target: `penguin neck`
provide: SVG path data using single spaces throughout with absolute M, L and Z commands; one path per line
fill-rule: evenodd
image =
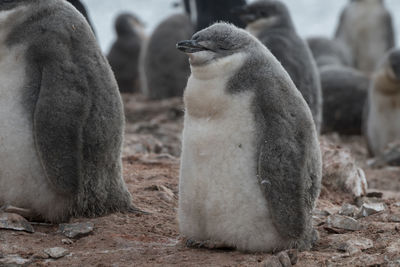
M 218 79 L 228 77 L 234 74 L 243 64 L 246 56 L 245 53 L 235 53 L 235 54 L 214 60 L 209 63 L 199 66 L 195 66 L 191 65 L 191 71 L 193 77 L 199 80 L 207 80 Z

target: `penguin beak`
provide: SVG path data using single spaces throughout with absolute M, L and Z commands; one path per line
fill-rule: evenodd
M 185 40 L 177 43 L 176 48 L 181 51 L 185 53 L 194 53 L 202 51 L 208 50 L 208 49 L 198 43 L 197 41 L 193 40 Z

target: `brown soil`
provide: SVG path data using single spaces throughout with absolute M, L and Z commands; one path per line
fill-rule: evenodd
M 57 232 L 58 225 L 34 225 L 35 233 L 31 234 L 23 232 L 0 230 L 0 266 L 2 266 L 1 260 L 14 255 L 30 261 L 24 265 L 35 266 L 212 266 L 260 266 L 272 254 L 250 254 L 229 250 L 194 249 L 185 247 L 183 239 L 179 235 L 176 213 L 178 202 L 178 185 L 180 136 L 182 128 L 182 103 L 177 99 L 154 102 L 145 101 L 141 96 L 124 96 L 127 118 L 126 137 L 124 149 L 124 176 L 136 206 L 148 212 L 148 215 L 128 214 L 115 214 L 95 219 L 78 218 L 70 222 L 93 222 L 96 228 L 91 235 L 75 240 L 70 244 L 63 243 L 64 236 Z M 367 156 L 364 142 L 361 137 L 350 137 L 344 138 L 332 135 L 326 138 L 337 144 L 350 149 L 360 165 L 365 170 L 371 191 L 382 190 L 387 207 L 385 211 L 359 220 L 363 226 L 362 230 L 351 232 L 327 227 L 325 215 L 317 216 L 315 223 L 320 235 L 319 241 L 311 251 L 300 252 L 296 266 L 400 266 L 400 223 L 390 222 L 391 215 L 400 215 L 400 208 L 397 204 L 400 200 L 400 193 L 395 191 L 400 189 L 400 168 L 369 169 L 366 164 Z M 336 213 L 344 203 L 354 203 L 354 199 L 348 194 L 323 188 L 317 207 L 318 210 Z M 354 254 L 342 251 L 339 245 L 348 239 L 367 238 L 373 241 L 373 247 Z M 47 259 L 43 249 L 61 246 L 69 250 L 69 254 L 57 260 Z

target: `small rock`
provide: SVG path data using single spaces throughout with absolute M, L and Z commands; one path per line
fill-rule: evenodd
M 86 222 L 84 223 L 62 224 L 59 225 L 59 232 L 60 232 L 64 235 L 69 238 L 79 238 L 87 235 L 93 232 L 94 228 L 94 224 L 90 222 Z
M 62 239 L 61 241 L 63 244 L 70 245 L 74 243 L 74 241 L 70 239 Z
M 23 217 L 17 214 L 11 213 L 7 213 L 4 212 L 0 213 L 0 229 L 4 229 L 20 231 L 24 231 L 30 233 L 34 233 L 34 230 L 31 224 Z
M 368 203 L 366 204 L 375 203 L 383 203 L 383 200 L 381 198 L 371 197 L 357 197 L 355 200 L 355 204 L 359 207 L 361 208 L 363 204 Z
M 49 257 L 49 255 L 47 253 L 43 252 L 37 252 L 39 253 L 35 253 L 33 256 L 34 259 L 48 259 Z
M 287 253 L 290 259 L 292 265 L 293 265 L 297 264 L 298 260 L 298 250 L 296 249 L 292 249 L 287 252 Z
M 330 215 L 331 214 L 327 211 L 326 210 L 314 209 L 313 211 L 313 215 L 318 216 L 323 216 L 325 217 Z
M 54 259 L 58 259 L 63 257 L 67 255 L 69 252 L 68 250 L 61 247 L 56 247 L 52 248 L 46 249 L 43 251 L 50 256 L 50 257 Z
M 20 255 L 16 255 L 12 254 L 14 255 L 8 255 L 0 259 L 0 266 L 10 267 L 19 266 L 27 266 L 29 263 L 30 265 L 31 260 L 29 259 L 22 258 Z
M 271 256 L 269 257 L 261 263 L 261 266 L 264 267 L 282 267 L 282 265 L 278 257 L 276 256 Z
M 394 204 L 394 206 L 399 207 L 400 207 L 400 202 L 398 202 Z
M 322 181 L 323 185 L 333 190 L 338 190 L 350 193 L 356 197 L 364 195 L 367 193 L 368 186 L 364 171 L 358 167 L 356 162 L 349 150 L 343 149 L 327 142 L 326 140 L 322 139 L 320 143 L 321 151 L 323 159 L 323 174 Z
M 360 215 L 361 217 L 365 217 L 384 211 L 386 208 L 384 203 L 364 203 L 361 208 Z
M 373 241 L 369 239 L 360 237 L 362 238 L 352 238 L 341 244 L 338 247 L 339 250 L 348 252 L 351 256 L 355 255 L 360 254 L 362 250 L 365 250 L 373 247 Z
M 344 204 L 339 212 L 340 215 L 342 215 L 350 217 L 354 217 L 359 213 L 359 209 L 355 206 L 347 203 L 345 204 Z
M 361 224 L 356 220 L 352 218 L 347 216 L 335 215 L 330 215 L 327 220 L 327 224 L 332 227 L 342 229 L 354 231 L 360 230 L 361 228 Z
M 388 221 L 391 222 L 400 223 L 400 215 L 396 214 L 392 214 L 394 215 L 391 215 L 388 217 Z
M 278 252 L 277 256 L 280 262 L 283 267 L 288 267 L 292 266 L 292 264 L 290 258 L 287 253 L 288 252 L 283 251 L 279 253 Z

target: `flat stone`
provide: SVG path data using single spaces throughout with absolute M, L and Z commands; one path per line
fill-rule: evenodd
M 400 202 L 396 202 L 394 205 L 394 206 L 399 207 L 400 207 Z
M 345 204 L 344 204 L 339 212 L 340 215 L 342 215 L 350 217 L 354 217 L 361 211 L 355 206 L 347 203 Z
M 0 213 L 0 229 L 14 230 L 17 231 L 24 231 L 30 233 L 34 233 L 34 230 L 31 224 L 23 217 L 17 214 L 11 213 L 7 213 L 4 212 Z
M 400 223 L 400 215 L 398 214 L 393 214 L 388 217 L 388 221 L 391 222 Z
M 278 252 L 277 256 L 280 262 L 283 267 L 291 267 L 292 265 L 290 258 L 287 253 L 288 252 L 283 251 L 279 253 Z
M 69 238 L 79 238 L 88 235 L 93 232 L 94 228 L 94 224 L 90 222 L 86 222 L 84 223 L 62 224 L 59 225 L 59 232 L 60 232 L 64 235 Z
M 356 220 L 352 218 L 347 216 L 337 215 L 336 214 L 328 217 L 327 222 L 328 225 L 332 227 L 346 230 L 355 231 L 360 230 L 361 228 L 361 224 Z
M 347 242 L 341 243 L 338 247 L 338 249 L 344 251 L 348 252 L 351 256 L 359 254 L 364 250 L 368 249 L 373 247 L 373 241 L 369 239 L 360 237 L 361 238 L 351 238 L 346 241 Z
M 29 259 L 22 258 L 20 255 L 8 255 L 0 259 L 0 266 L 6 266 L 4 267 L 13 266 L 26 266 L 32 261 Z
M 269 257 L 261 263 L 261 266 L 264 267 L 282 267 L 282 265 L 278 257 L 273 255 Z
M 54 259 L 58 259 L 63 257 L 69 254 L 69 252 L 68 250 L 61 247 L 56 247 L 52 248 L 46 249 L 43 251 L 50 256 L 50 257 Z
M 364 203 L 361 207 L 360 215 L 361 217 L 365 217 L 384 211 L 386 208 L 384 203 Z

